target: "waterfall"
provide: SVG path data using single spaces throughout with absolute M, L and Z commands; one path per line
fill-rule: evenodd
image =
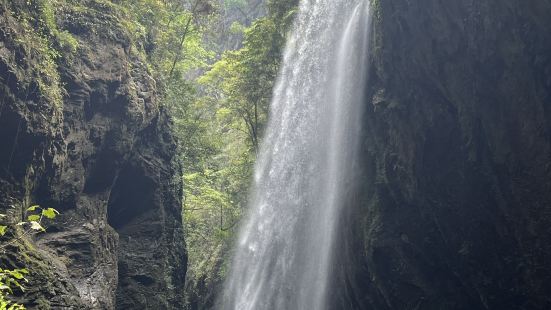
M 220 302 L 220 308 L 227 310 L 322 310 L 327 308 L 327 298 L 333 267 L 337 262 L 332 259 L 332 250 L 337 240 L 339 218 L 344 201 L 354 181 L 360 136 L 364 89 L 367 82 L 367 61 L 370 21 L 369 0 L 302 0 L 294 29 L 287 45 L 280 74 L 274 90 L 269 122 L 257 164 L 249 213 L 241 229 L 232 264 Z

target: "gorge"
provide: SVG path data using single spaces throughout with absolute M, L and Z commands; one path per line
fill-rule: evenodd
M 19 303 L 28 309 L 351 310 L 545 310 L 551 308 L 551 5 L 550 1 L 407 0 L 231 0 L 0 0 L 0 288 L 1 302 Z M 59 211 L 57 218 L 38 218 L 46 232 L 31 233 L 32 207 L 37 205 Z M 6 280 L 21 276 L 22 288 L 5 289 Z

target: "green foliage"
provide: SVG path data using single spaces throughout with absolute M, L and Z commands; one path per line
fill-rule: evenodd
M 25 307 L 19 304 L 13 303 L 11 301 L 7 300 L 4 294 L 0 292 L 0 310 L 22 310 L 26 309 Z
M 214 53 L 207 48 L 203 41 L 203 34 L 216 17 L 211 3 L 205 0 L 175 1 L 143 0 L 125 0 L 123 4 L 131 16 L 130 28 L 136 39 L 142 41 L 150 62 L 154 67 L 160 80 L 165 83 L 172 83 L 171 79 L 179 80 L 185 75 L 206 66 L 214 58 Z
M 5 235 L 8 229 L 8 226 L 4 225 L 0 225 L 0 237 Z M 0 219 L 3 221 L 7 216 L 4 214 L 0 214 Z
M 272 89 L 279 67 L 282 50 L 287 32 L 294 16 L 296 0 L 269 1 L 270 15 L 255 21 L 248 27 L 236 21 L 230 26 L 230 32 L 243 35 L 244 40 L 240 49 L 219 53 L 214 43 L 208 41 L 220 24 L 219 0 L 26 0 L 16 5 L 24 5 L 26 9 L 16 8 L 14 2 L 1 0 L 4 6 L 13 8 L 6 13 L 20 25 L 16 43 L 33 65 L 30 80 L 37 81 L 41 96 L 60 107 L 65 93 L 60 81 L 58 64 L 79 52 L 79 40 L 70 33 L 58 27 L 56 16 L 71 16 L 70 24 L 91 36 L 130 39 L 132 53 L 147 62 L 162 91 L 162 104 L 173 118 L 175 131 L 180 141 L 179 150 L 184 169 L 185 192 L 183 214 L 190 261 L 189 274 L 192 282 L 201 278 L 212 283 L 223 280 L 229 247 L 234 237 L 235 228 L 242 215 L 252 177 L 253 166 L 267 116 Z M 0 238 L 12 238 L 12 243 L 24 237 L 44 232 L 44 221 L 56 218 L 58 211 L 33 205 L 25 211 L 24 220 L 17 223 L 3 223 L 4 216 L 0 220 Z M 3 298 L 14 288 L 25 282 L 22 269 L 0 271 L 1 284 L 11 289 L 0 290 L 0 309 L 17 309 Z M 222 1 L 225 8 L 245 9 L 250 2 L 243 0 Z
M 229 28 L 230 33 L 235 34 L 243 34 L 246 29 L 246 27 L 242 24 L 240 22 L 234 21 L 230 26 L 230 30 Z
M 184 209 L 185 230 L 190 260 L 190 270 L 197 272 L 200 265 L 206 267 L 201 263 L 209 259 L 214 251 L 227 243 L 232 234 L 232 230 L 240 215 L 242 202 L 245 200 L 246 188 L 249 182 L 253 158 L 250 147 L 247 142 L 247 136 L 231 116 L 226 109 L 219 105 L 220 102 L 208 97 L 198 95 L 193 89 L 193 85 L 188 82 L 187 87 L 174 88 L 169 86 L 170 92 L 165 103 L 170 105 L 179 138 L 183 142 L 180 149 L 180 156 L 185 168 L 184 182 L 185 186 Z
M 59 28 L 57 16 L 70 16 L 70 24 L 88 35 L 126 40 L 130 38 L 131 51 L 146 62 L 159 83 L 162 94 L 162 104 L 171 114 L 179 141 L 180 158 L 184 167 L 185 194 L 183 214 L 190 261 L 189 272 L 192 281 L 201 278 L 214 282 L 223 280 L 228 249 L 234 237 L 235 228 L 242 215 L 252 177 L 253 165 L 267 117 L 272 88 L 278 71 L 285 38 L 296 11 L 297 0 L 268 0 L 269 15 L 254 21 L 248 28 L 249 22 L 232 22 L 229 31 L 234 34 L 243 34 L 243 45 L 236 50 L 221 53 L 209 39 L 215 36 L 221 21 L 220 10 L 231 8 L 244 12 L 251 2 L 244 0 L 228 0 L 223 2 L 212 0 L 34 0 L 17 1 L 0 0 L 7 13 L 19 26 L 15 44 L 31 62 L 31 72 L 20 70 L 38 84 L 39 91 L 46 101 L 61 107 L 65 92 L 60 81 L 58 64 L 79 52 L 79 40 L 69 32 Z M 4 217 L 0 218 L 0 238 L 12 238 L 11 242 L 44 231 L 43 221 L 55 219 L 58 213 L 55 209 L 32 206 L 25 211 L 24 220 L 17 223 L 4 223 Z M 23 283 L 25 273 L 21 270 L 5 270 L 0 272 L 0 285 L 20 287 L 14 282 Z M 0 309 L 16 309 L 3 298 L 12 291 L 0 289 Z
M 14 37 L 5 38 L 20 49 L 31 68 L 22 67 L 17 73 L 28 75 L 24 70 L 30 70 L 31 76 L 21 76 L 20 80 L 28 79 L 37 82 L 39 92 L 42 97 L 59 109 L 62 105 L 64 90 L 61 84 L 58 68 L 58 61 L 63 50 L 77 51 L 78 43 L 68 32 L 60 31 L 57 26 L 55 16 L 55 9 L 58 5 L 60 0 L 27 0 L 22 7 L 17 6 L 17 2 L 0 3 L 6 10 L 7 14 L 3 18 L 18 22 L 14 32 L 7 32 L 18 34 Z
M 7 298 L 9 294 L 13 294 L 13 289 L 18 289 L 24 292 L 24 288 L 21 282 L 27 282 L 25 276 L 29 273 L 27 269 L 4 269 L 0 268 L 0 310 L 23 310 L 26 308 L 24 306 L 13 302 L 8 299 Z
M 8 231 L 11 230 L 11 234 L 8 241 L 3 244 L 0 249 L 4 249 L 8 246 L 22 240 L 26 237 L 35 233 L 45 232 L 45 229 L 42 225 L 42 218 L 55 219 L 59 212 L 52 208 L 43 208 L 38 205 L 33 205 L 25 210 L 25 221 L 21 221 L 15 224 L 6 223 L 8 217 L 4 214 L 0 214 L 0 218 L 4 222 L 0 226 L 0 237 L 5 237 Z M 29 281 L 24 277 L 30 273 L 26 268 L 12 269 L 6 269 L 0 268 L 0 310 L 21 310 L 26 308 L 22 305 L 14 303 L 7 299 L 8 295 L 13 294 L 13 290 L 17 289 L 21 291 L 25 290 L 23 284 Z M 19 231 L 17 227 L 22 227 L 24 231 Z
M 200 90 L 186 97 L 180 95 L 170 96 L 171 105 L 179 107 L 175 120 L 180 138 L 183 143 L 181 153 L 185 169 L 184 182 L 185 188 L 184 218 L 186 239 L 189 254 L 188 285 L 195 285 L 191 293 L 202 299 L 201 285 L 215 285 L 224 279 L 231 246 L 236 232 L 235 228 L 241 217 L 247 201 L 248 188 L 252 180 L 253 167 L 263 129 L 266 124 L 273 86 L 279 69 L 285 38 L 294 15 L 294 5 L 289 10 L 274 6 L 282 10 L 255 21 L 248 27 L 234 23 L 235 31 L 244 33 L 243 47 L 237 50 L 224 52 L 218 61 L 209 66 L 209 70 L 198 78 L 195 85 L 188 83 L 189 87 Z
M 293 17 L 298 10 L 298 6 L 299 0 L 268 0 L 268 6 L 270 13 L 270 17 L 275 21 L 279 23 L 279 25 L 285 29 L 289 29 L 290 26 L 293 20 L 292 16 Z
M 0 291 L 3 293 L 8 292 L 13 295 L 13 288 L 17 288 L 24 291 L 24 288 L 21 283 L 21 281 L 27 282 L 27 279 L 25 277 L 29 272 L 25 269 L 15 269 L 11 270 L 5 269 L 0 268 Z
M 205 88 L 209 89 L 209 93 L 212 98 L 220 97 L 222 107 L 228 110 L 247 134 L 249 142 L 256 152 L 258 148 L 259 142 L 267 118 L 268 108 L 272 90 L 279 68 L 282 50 L 285 42 L 285 25 L 279 23 L 272 18 L 268 17 L 255 21 L 245 32 L 244 47 L 240 50 L 226 52 L 219 61 L 212 66 L 210 71 L 198 80 Z
M 42 209 L 41 214 L 43 216 L 49 219 L 54 219 L 59 213 L 58 211 L 52 208 L 48 208 L 46 209 Z
M 24 306 L 13 302 L 6 298 L 8 294 L 13 294 L 13 289 L 17 288 L 21 290 L 25 290 L 21 282 L 27 282 L 27 280 L 24 276 L 28 274 L 28 270 L 24 269 L 17 269 L 9 270 L 0 268 L 0 310 L 23 310 L 26 308 Z
M 71 54 L 75 54 L 77 51 L 79 47 L 79 42 L 72 34 L 65 30 L 63 31 L 58 31 L 56 35 L 59 41 L 60 46 L 63 50 L 67 51 Z
M 136 42 L 142 42 L 148 60 L 164 91 L 162 103 L 168 110 L 173 119 L 175 131 L 181 143 L 179 147 L 181 160 L 186 171 L 184 177 L 185 187 L 184 211 L 186 239 L 190 258 L 189 274 L 197 274 L 217 264 L 213 258 L 211 249 L 219 253 L 231 234 L 231 230 L 239 217 L 243 198 L 249 178 L 252 159 L 245 135 L 239 127 L 215 98 L 203 95 L 205 90 L 193 77 L 199 72 L 204 71 L 214 60 L 216 54 L 205 39 L 214 28 L 217 21 L 216 1 L 194 0 L 185 1 L 131 0 L 121 2 L 132 19 L 128 24 Z M 241 5 L 239 0 L 230 5 Z
M 55 208 L 43 208 L 38 205 L 33 205 L 25 210 L 25 220 L 15 223 L 7 223 L 7 218 L 5 214 L 0 214 L 2 221 L 0 228 L 0 236 L 5 236 L 10 229 L 14 231 L 12 235 L 17 235 L 16 231 L 18 227 L 24 228 L 20 235 L 20 236 L 1 246 L 0 249 L 3 249 L 26 236 L 46 231 L 43 225 L 43 221 L 45 218 L 51 220 L 55 219 L 59 213 Z

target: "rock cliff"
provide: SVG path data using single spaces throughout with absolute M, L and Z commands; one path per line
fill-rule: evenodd
M 551 309 L 551 165 L 551 2 L 543 0 L 482 1 L 468 0 L 444 1 L 374 0 L 372 4 L 374 11 L 370 80 L 367 94 L 363 156 L 364 170 L 359 194 L 350 201 L 351 209 L 347 219 L 354 223 L 345 231 L 341 272 L 348 285 L 335 289 L 339 308 L 354 309 Z
M 19 221 L 24 210 L 32 204 L 56 208 L 62 215 L 48 224 L 48 232 L 31 240 L 27 238 L 7 247 L 0 259 L 3 267 L 27 267 L 31 272 L 29 277 L 31 289 L 18 293 L 20 301 L 32 309 L 179 309 L 183 307 L 182 295 L 187 259 L 183 238 L 181 218 L 181 170 L 176 160 L 176 143 L 171 132 L 171 124 L 157 97 L 156 84 L 149 71 L 139 46 L 133 42 L 121 11 L 109 1 L 93 0 L 69 0 L 53 10 L 40 1 L 8 0 L 0 3 L 0 155 L 0 210 L 10 215 L 12 221 Z

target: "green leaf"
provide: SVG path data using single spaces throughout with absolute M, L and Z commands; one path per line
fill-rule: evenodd
M 5 284 L 4 283 L 4 288 L 1 290 L 5 290 L 11 294 L 13 294 L 13 293 L 9 279 L 8 278 Z
M 48 208 L 42 211 L 42 215 L 48 218 L 49 219 L 54 219 L 59 212 L 56 210 L 52 208 Z
M 12 270 L 11 272 L 10 270 L 10 275 L 16 279 L 21 280 L 19 279 L 24 279 L 24 277 L 22 273 L 18 270 Z
M 27 218 L 28 221 L 38 221 L 40 219 L 40 215 L 38 215 L 32 214 L 34 215 L 29 215 Z
M 6 282 L 7 285 L 13 288 L 14 287 L 16 287 L 23 291 L 24 291 L 24 287 L 16 280 L 15 281 L 15 277 L 13 278 L 8 278 Z
M 0 236 L 4 236 L 6 232 L 8 227 L 6 226 L 0 225 Z
M 39 208 L 41 207 L 38 205 L 34 205 L 30 207 L 26 210 L 29 211 L 34 211 Z

